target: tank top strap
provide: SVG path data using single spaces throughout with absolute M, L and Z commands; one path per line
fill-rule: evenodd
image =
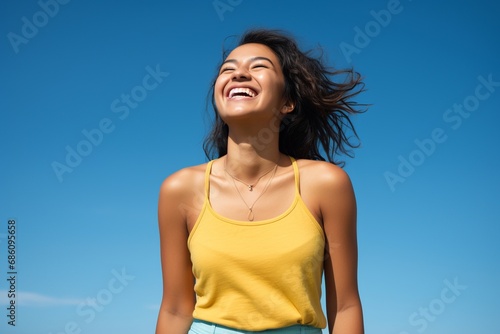
M 294 157 L 289 156 L 290 160 L 291 160 L 294 173 L 295 184 L 296 194 L 300 194 L 300 178 L 298 166 L 297 162 Z
M 210 183 L 210 176 L 213 162 L 215 161 L 213 160 L 212 160 L 208 162 L 207 165 L 205 173 L 205 178 L 204 187 L 205 199 L 207 200 L 209 199 Z

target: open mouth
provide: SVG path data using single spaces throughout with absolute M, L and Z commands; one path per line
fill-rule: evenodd
M 234 88 L 230 90 L 228 96 L 229 99 L 238 98 L 252 98 L 256 96 L 257 94 L 256 92 L 251 89 L 247 88 Z

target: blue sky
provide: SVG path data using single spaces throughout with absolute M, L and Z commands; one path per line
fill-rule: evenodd
M 500 251 L 499 173 L 500 72 L 499 5 L 492 1 L 310 1 L 306 2 L 230 0 L 209 1 L 45 1 L 3 2 L 0 6 L 1 59 L 0 148 L 2 159 L 0 182 L 0 332 L 20 334 L 47 333 L 153 333 L 161 294 L 161 279 L 156 214 L 158 190 L 163 179 L 177 169 L 206 161 L 200 145 L 207 130 L 206 93 L 220 57 L 224 39 L 251 27 L 283 28 L 293 33 L 305 48 L 323 45 L 330 63 L 340 68 L 352 66 L 363 74 L 368 89 L 359 99 L 372 105 L 368 112 L 353 118 L 363 144 L 345 166 L 352 179 L 358 198 L 359 280 L 367 333 L 386 334 L 443 333 L 463 334 L 500 332 L 496 314 L 500 307 L 498 255 Z M 16 327 L 8 326 L 7 220 L 16 219 Z

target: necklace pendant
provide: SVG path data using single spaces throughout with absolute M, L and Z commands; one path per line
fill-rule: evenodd
M 253 221 L 254 220 L 254 216 L 253 211 L 252 209 L 249 209 L 249 213 L 248 213 L 247 217 L 249 221 Z
M 253 185 L 248 185 L 248 189 L 249 191 L 253 191 Z

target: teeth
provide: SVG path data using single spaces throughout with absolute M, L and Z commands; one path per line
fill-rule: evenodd
M 249 96 L 249 97 L 253 97 L 257 94 L 254 91 L 248 88 L 232 88 L 229 94 L 229 98 L 231 98 L 235 96 L 236 94 L 241 93 L 239 94 L 243 93 Z

